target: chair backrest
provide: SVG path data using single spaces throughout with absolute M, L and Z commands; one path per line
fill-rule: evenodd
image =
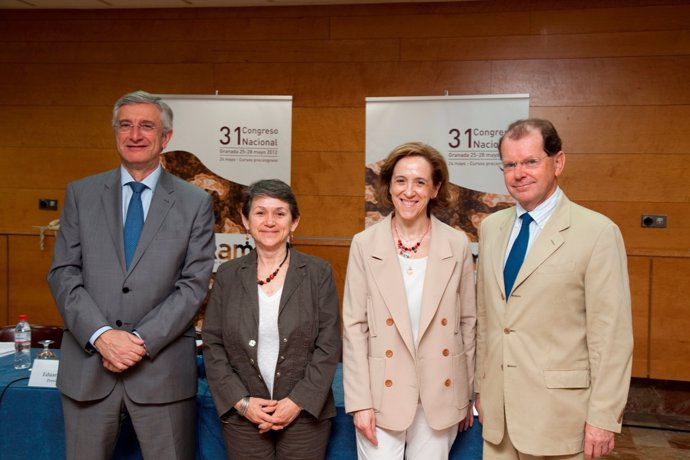
M 53 343 L 49 347 L 54 349 L 58 349 L 61 347 L 61 343 L 64 330 L 62 326 L 49 325 L 31 324 L 32 339 L 31 346 L 34 348 L 42 348 L 42 346 L 39 342 L 43 340 L 53 340 Z M 5 326 L 0 326 L 0 342 L 13 342 L 15 325 L 7 325 Z
M 13 325 L 8 325 L 4 326 L 0 326 L 0 342 L 13 342 L 14 340 L 14 332 L 15 326 Z

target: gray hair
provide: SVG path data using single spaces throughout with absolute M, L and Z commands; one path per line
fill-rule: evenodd
M 173 112 L 169 105 L 164 102 L 161 98 L 145 91 L 139 90 L 125 95 L 119 98 L 116 102 L 113 109 L 112 126 L 116 127 L 118 120 L 120 108 L 126 105 L 137 104 L 150 104 L 154 105 L 159 109 L 162 123 L 163 123 L 163 135 L 172 130 L 173 126 Z

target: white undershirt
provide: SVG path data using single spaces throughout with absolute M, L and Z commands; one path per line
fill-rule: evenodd
M 418 343 L 418 338 L 419 326 L 421 314 L 423 289 L 428 257 L 413 259 L 406 258 L 399 255 L 399 260 L 407 297 L 409 315 L 412 331 L 413 340 L 416 348 Z
M 273 391 L 274 378 L 279 352 L 279 339 L 278 318 L 279 308 L 282 291 L 282 287 L 275 292 L 270 296 L 264 293 L 260 286 L 257 286 L 259 295 L 259 320 L 258 339 L 257 358 L 260 371 L 266 385 L 272 397 Z

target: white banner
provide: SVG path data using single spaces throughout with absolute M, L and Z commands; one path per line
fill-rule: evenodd
M 163 155 L 162 163 L 168 171 L 206 190 L 213 196 L 216 219 L 216 268 L 222 262 L 245 254 L 251 247 L 245 243 L 244 229 L 241 219 L 241 200 L 246 187 L 256 180 L 277 178 L 290 184 L 291 162 L 292 96 L 224 96 L 160 95 L 174 112 L 173 136 Z
M 499 166 L 498 142 L 508 125 L 515 120 L 527 118 L 529 113 L 529 94 L 510 94 L 505 95 L 418 97 L 382 98 L 375 97 L 366 99 L 366 179 L 365 227 L 371 225 L 392 211 L 371 200 L 372 192 L 382 161 L 397 146 L 406 142 L 418 141 L 429 144 L 443 154 L 448 164 L 451 194 L 453 198 L 451 208 L 436 215 L 448 224 L 466 232 L 470 241 L 477 243 L 477 230 L 483 217 L 497 210 L 512 205 L 513 201 L 507 192 Z M 472 246 L 476 254 L 476 243 Z

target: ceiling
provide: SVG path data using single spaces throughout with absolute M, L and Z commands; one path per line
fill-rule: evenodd
M 388 3 L 425 3 L 452 0 L 144 0 L 8 0 L 0 0 L 0 9 L 111 9 L 134 8 L 190 8 L 213 7 L 279 6 L 300 5 L 324 5 L 347 4 Z

